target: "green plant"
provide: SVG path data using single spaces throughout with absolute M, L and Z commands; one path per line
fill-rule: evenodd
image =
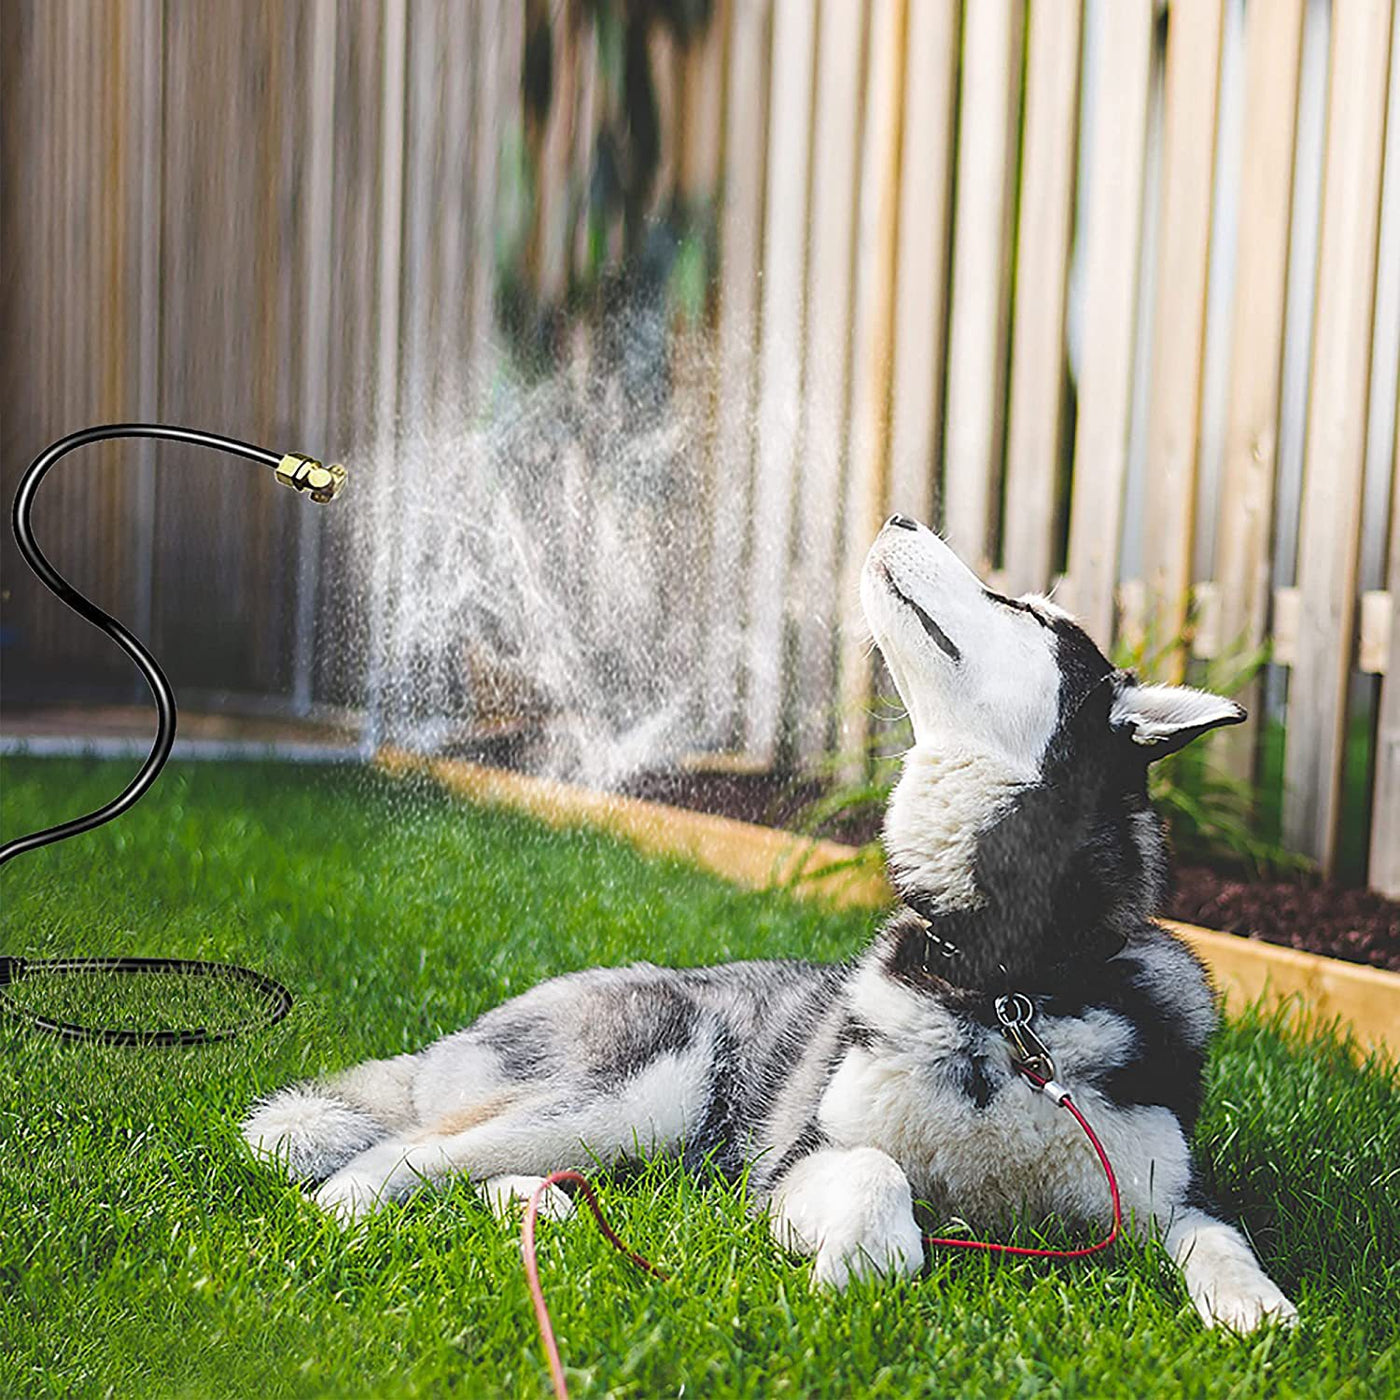
M 1253 878 L 1299 875 L 1313 870 L 1310 860 L 1288 850 L 1266 833 L 1259 819 L 1259 801 L 1255 786 L 1228 773 L 1217 761 L 1214 737 L 1190 745 L 1149 766 L 1149 796 L 1166 824 L 1173 847 L 1181 859 L 1236 866 Z M 1187 678 L 1192 685 L 1233 698 L 1247 690 L 1270 658 L 1267 643 L 1253 649 L 1238 643 L 1211 660 L 1190 662 Z M 1177 666 L 1189 638 L 1177 634 L 1158 644 L 1150 627 L 1135 640 L 1120 640 L 1113 650 L 1113 663 L 1147 681 L 1172 681 L 1180 678 Z
M 881 868 L 884 856 L 877 836 L 891 791 L 899 776 L 903 754 L 913 743 L 912 726 L 905 711 L 895 702 L 876 718 L 886 721 L 876 733 L 864 732 L 860 747 L 825 755 L 810 770 L 823 789 L 820 796 L 803 808 L 795 825 L 803 834 L 845 841 L 859 848 L 850 863 L 854 866 Z M 854 770 L 862 775 L 852 780 L 848 775 Z

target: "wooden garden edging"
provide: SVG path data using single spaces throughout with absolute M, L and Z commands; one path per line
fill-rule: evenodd
M 856 848 L 727 818 L 596 791 L 457 760 L 426 757 L 386 747 L 376 754 L 375 765 L 390 775 L 426 774 L 450 792 L 479 804 L 520 810 L 554 827 L 589 825 L 623 838 L 647 854 L 680 858 L 750 890 L 786 887 L 798 896 L 820 898 L 837 908 L 878 908 L 891 900 L 891 892 L 883 874 L 855 862 Z M 1400 1059 L 1400 974 L 1165 920 L 1207 963 L 1229 1010 L 1236 1011 L 1263 997 L 1270 1006 L 1296 997 L 1298 1005 L 1324 1021 L 1336 1018 L 1350 1028 L 1360 1045 Z

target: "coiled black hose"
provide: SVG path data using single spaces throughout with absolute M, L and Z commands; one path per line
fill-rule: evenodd
M 129 785 L 107 804 L 85 815 L 0 845 L 0 866 L 18 855 L 90 831 L 127 811 L 151 787 L 171 754 L 178 715 L 173 690 L 155 658 L 122 624 L 94 605 L 56 571 L 34 538 L 30 516 L 36 492 L 49 470 L 69 452 L 92 443 L 119 438 L 147 438 L 182 442 L 225 452 L 276 470 L 280 480 L 322 502 L 333 498 L 345 476 L 342 468 L 325 469 L 308 458 L 283 454 L 209 432 L 160 424 L 112 424 L 84 428 L 53 443 L 31 463 L 20 483 L 13 506 L 13 530 L 22 556 L 43 584 L 66 605 L 110 638 L 130 657 L 148 683 L 157 708 L 158 728 L 150 753 Z M 140 1030 L 123 1027 L 92 1027 L 38 1016 L 0 991 L 0 1011 L 35 1028 L 72 1041 L 93 1041 L 110 1045 L 185 1046 L 225 1039 L 279 1022 L 292 1007 L 292 993 L 271 978 L 236 965 L 177 958 L 100 957 L 31 959 L 0 954 L 0 989 L 26 978 L 100 972 L 130 975 L 169 973 L 185 976 L 216 977 L 251 985 L 263 996 L 262 1013 L 230 1027 Z

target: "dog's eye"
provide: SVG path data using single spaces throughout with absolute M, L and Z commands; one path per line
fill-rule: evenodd
M 1001 595 L 991 590 L 984 590 L 984 595 L 991 601 L 1011 609 L 1028 614 L 1033 618 L 1043 627 L 1048 628 L 1051 624 L 1038 611 L 1023 601 Z
M 908 601 L 925 631 L 939 647 L 952 661 L 957 662 L 961 660 L 960 650 L 933 618 L 916 603 Z
M 961 662 L 961 651 L 947 634 L 932 617 L 913 600 L 902 594 L 901 598 L 914 612 L 925 632 L 946 655 L 954 662 Z
M 893 579 L 886 573 L 891 590 L 899 600 L 912 610 L 926 633 L 945 654 L 955 663 L 961 662 L 961 653 L 959 648 L 933 618 L 912 599 L 895 585 Z

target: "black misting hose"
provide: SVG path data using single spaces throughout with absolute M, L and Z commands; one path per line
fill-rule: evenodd
M 279 481 L 322 504 L 334 498 L 346 481 L 344 467 L 327 466 L 300 454 L 283 454 L 213 433 L 161 424 L 114 424 L 89 427 L 54 442 L 32 462 L 21 481 L 13 506 L 13 529 L 21 554 L 39 579 L 58 599 L 114 641 L 133 661 L 149 685 L 157 708 L 158 728 L 150 753 L 134 778 L 114 799 L 88 814 L 0 845 L 0 866 L 20 854 L 91 830 L 126 812 L 151 787 L 172 752 L 177 715 L 174 692 L 155 658 L 130 632 L 66 581 L 53 567 L 34 538 L 30 519 L 35 493 L 49 469 L 70 451 L 99 441 L 135 437 L 177 441 L 222 451 L 274 469 Z M 109 1045 L 184 1046 L 221 1040 L 280 1021 L 293 1005 L 290 991 L 269 977 L 235 965 L 176 958 L 101 957 L 32 959 L 0 954 L 0 989 L 26 978 L 104 972 L 132 975 L 161 973 L 218 977 L 251 985 L 263 996 L 263 1013 L 230 1027 L 144 1030 L 121 1027 L 90 1027 L 36 1015 L 0 991 L 0 1011 L 63 1039 L 95 1041 Z

